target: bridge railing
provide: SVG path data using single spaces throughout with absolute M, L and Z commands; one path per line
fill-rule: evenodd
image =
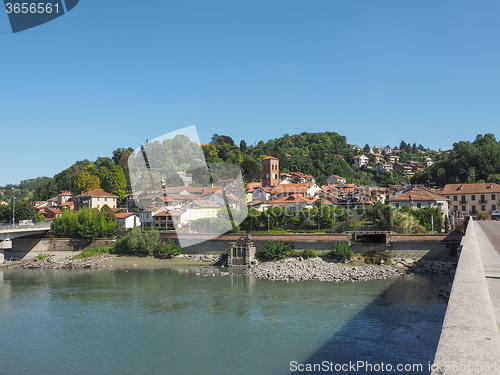
M 462 240 L 462 248 L 444 320 L 441 334 L 432 369 L 432 375 L 443 374 L 447 375 L 498 374 L 500 369 L 500 337 L 485 275 L 476 232 L 477 222 L 470 221 L 465 235 Z
M 19 224 L 0 224 L 0 231 L 25 230 L 42 229 L 50 229 L 52 223 L 48 222 L 41 222 L 41 223 Z

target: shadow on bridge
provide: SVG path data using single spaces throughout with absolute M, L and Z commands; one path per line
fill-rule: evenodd
M 399 277 L 392 284 L 340 330 L 334 334 L 301 364 L 319 365 L 326 361 L 336 364 L 346 364 L 360 362 L 373 365 L 371 372 L 369 367 L 359 367 L 357 374 L 379 374 L 383 372 L 374 365 L 383 363 L 393 365 L 393 371 L 387 371 L 382 373 L 395 374 L 428 374 L 436 351 L 448 302 L 437 294 L 440 287 L 452 281 L 452 275 L 438 275 L 427 274 L 421 275 Z M 316 371 L 291 371 L 290 374 L 351 373 L 347 371 L 326 371 L 318 366 Z M 395 371 L 398 364 L 408 365 L 413 368 L 408 371 Z

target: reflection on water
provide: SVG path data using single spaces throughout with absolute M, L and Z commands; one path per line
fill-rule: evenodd
M 238 274 L 223 277 L 211 276 L 213 268 L 162 268 L 119 270 L 0 270 L 0 318 L 2 322 L 0 360 L 4 374 L 191 374 L 195 373 L 222 374 L 290 374 L 290 362 L 340 361 L 379 358 L 426 362 L 432 360 L 446 306 L 444 301 L 437 296 L 437 289 L 451 280 L 447 277 L 426 276 L 404 277 L 390 280 L 352 283 L 297 282 L 293 283 L 259 280 Z

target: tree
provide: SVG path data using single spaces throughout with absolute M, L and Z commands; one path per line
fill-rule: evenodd
M 72 190 L 74 194 L 80 194 L 95 189 L 100 188 L 100 182 L 98 177 L 90 173 L 90 171 L 93 166 L 89 165 L 83 170 L 79 173 L 76 179 L 75 184 Z
M 125 192 L 127 187 L 127 183 L 124 171 L 119 165 L 113 165 L 109 171 L 107 167 L 101 167 L 99 170 L 99 177 L 101 184 L 102 189 L 107 192 L 112 194 L 117 195 L 120 201 L 125 198 Z
M 369 145 L 367 144 L 366 144 L 363 149 L 363 150 L 365 154 L 369 154 L 371 153 L 371 149 Z
M 261 176 L 261 172 L 260 167 L 255 161 L 248 159 L 247 159 L 242 162 L 240 166 L 243 172 L 243 174 L 245 181 L 249 182 L 256 181 L 260 180 Z
M 245 154 L 247 149 L 247 145 L 245 140 L 241 140 L 240 143 L 240 150 L 243 155 Z

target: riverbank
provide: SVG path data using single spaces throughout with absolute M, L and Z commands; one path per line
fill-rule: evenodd
M 157 258 L 146 256 L 142 257 L 136 256 L 126 256 L 110 254 L 101 254 L 83 259 L 76 258 L 74 255 L 65 256 L 50 254 L 42 258 L 36 258 L 16 260 L 7 260 L 2 264 L 0 264 L 0 269 L 74 269 L 97 268 L 106 268 L 111 269 L 145 267 L 168 266 L 178 266 L 211 265 L 220 257 L 208 255 L 183 255 L 165 259 Z
M 379 280 L 391 278 L 404 273 L 401 269 L 393 266 L 379 265 L 353 265 L 342 263 L 338 263 L 321 258 L 314 258 L 304 259 L 299 257 L 297 258 L 288 258 L 272 262 L 261 263 L 248 269 L 246 274 L 262 279 L 290 281 L 297 281 L 312 280 L 336 282 L 347 281 L 356 281 Z

